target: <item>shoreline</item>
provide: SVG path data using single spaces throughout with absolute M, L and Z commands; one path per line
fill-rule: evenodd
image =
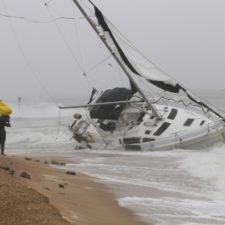
M 25 188 L 20 188 L 21 194 L 22 191 L 33 190 L 37 193 L 47 198 L 47 205 L 54 208 L 53 209 L 55 217 L 60 218 L 60 224 L 104 225 L 149 225 L 148 223 L 142 222 L 128 209 L 121 207 L 107 186 L 97 181 L 97 178 L 94 178 L 76 171 L 69 171 L 72 172 L 76 172 L 76 174 L 67 174 L 66 170 L 50 166 L 52 161 L 58 162 L 62 165 L 67 162 L 61 157 L 54 156 L 40 157 L 30 155 L 25 160 L 25 156 L 19 156 L 11 155 L 9 156 L 0 157 L 0 167 L 9 167 L 9 171 L 0 170 L 0 176 L 4 176 L 7 177 L 6 181 L 11 179 L 16 184 L 22 185 Z M 19 175 L 23 172 L 25 172 L 30 175 L 31 179 L 24 178 Z M 38 211 L 35 219 L 39 217 Z M 14 171 L 14 174 L 10 174 L 10 171 Z M 0 221 L 2 221 L 1 214 L 0 216 Z

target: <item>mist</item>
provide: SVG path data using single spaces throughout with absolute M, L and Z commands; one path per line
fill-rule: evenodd
M 28 98 L 46 97 L 53 100 L 65 98 L 69 98 L 75 101 L 85 100 L 89 98 L 92 88 L 96 87 L 100 89 L 112 86 L 128 86 L 127 78 L 123 76 L 114 61 L 110 59 L 103 63 L 101 69 L 97 67 L 87 74 L 83 73 L 95 66 L 109 55 L 95 34 L 82 18 L 72 0 L 54 0 L 50 1 L 24 0 L 0 0 L 0 10 L 1 16 L 0 25 L 1 29 L 0 50 L 1 98 L 5 100 L 21 97 Z M 111 22 L 145 55 L 160 68 L 184 86 L 198 94 L 204 91 L 218 91 L 224 89 L 225 57 L 225 35 L 224 14 L 225 2 L 221 0 L 172 0 L 168 1 L 160 0 L 121 1 L 117 0 L 93 1 Z M 22 19 L 10 18 L 3 15 L 11 15 L 26 18 L 37 21 L 53 21 L 46 23 L 36 23 Z M 77 17 L 77 20 L 67 19 L 53 20 L 59 17 Z

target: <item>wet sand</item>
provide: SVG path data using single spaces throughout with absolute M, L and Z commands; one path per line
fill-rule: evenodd
M 146 223 L 142 222 L 127 209 L 120 207 L 112 194 L 104 184 L 98 183 L 96 179 L 85 175 L 75 171 L 69 171 L 77 173 L 75 175 L 67 174 L 66 170 L 59 169 L 51 167 L 53 159 L 56 163 L 66 163 L 60 159 L 30 157 L 25 160 L 25 157 L 7 156 L 0 156 L 0 225 L 26 225 L 30 224 L 41 225 L 63 225 L 69 224 L 92 225 L 146 225 Z M 25 178 L 20 176 L 21 172 L 25 172 L 31 177 Z

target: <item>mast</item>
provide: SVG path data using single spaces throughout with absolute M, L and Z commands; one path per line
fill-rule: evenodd
M 91 26 L 97 34 L 98 36 L 102 41 L 107 48 L 113 56 L 114 58 L 120 66 L 127 76 L 132 82 L 140 94 L 143 98 L 144 100 L 147 104 L 148 109 L 151 109 L 154 115 L 160 120 L 161 120 L 161 117 L 155 108 L 141 89 L 140 89 L 135 80 L 126 70 L 125 66 L 122 64 L 120 60 L 108 44 L 105 39 L 104 35 L 101 35 L 101 32 L 97 29 L 96 25 L 90 18 L 77 0 L 73 0 L 73 1 L 78 8 Z

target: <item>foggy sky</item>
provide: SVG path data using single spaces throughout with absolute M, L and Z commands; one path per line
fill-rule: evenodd
M 225 61 L 225 16 L 224 12 L 225 0 L 140 0 L 136 1 L 124 0 L 93 0 L 112 23 L 145 55 L 160 68 L 186 87 L 198 93 L 203 90 L 219 90 L 224 89 Z M 0 48 L 1 98 L 8 99 L 23 97 L 51 96 L 57 98 L 84 96 L 88 97 L 91 91 L 91 87 L 82 75 L 80 67 L 87 70 L 110 54 L 103 47 L 93 31 L 80 18 L 78 24 L 71 20 L 60 20 L 55 23 L 39 24 L 31 23 L 23 20 L 11 19 L 0 16 Z M 36 20 L 46 21 L 59 16 L 80 17 L 72 0 L 51 0 L 48 7 L 44 6 L 44 0 L 0 0 L 0 13 L 25 17 Z M 118 68 L 114 66 L 114 61 L 110 60 L 103 66 L 103 71 L 97 68 L 93 73 L 88 74 L 89 81 L 93 86 L 104 87 L 127 84 L 126 78 L 122 77 Z M 80 65 L 76 64 L 78 59 Z

